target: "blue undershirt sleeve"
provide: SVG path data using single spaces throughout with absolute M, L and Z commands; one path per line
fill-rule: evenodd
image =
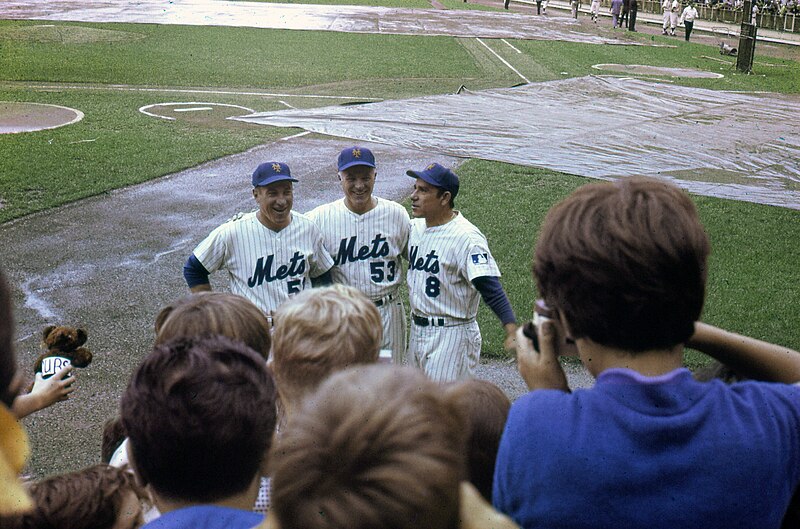
M 485 302 L 497 316 L 503 325 L 510 323 L 516 323 L 516 319 L 509 301 L 501 285 L 498 277 L 490 276 L 481 276 L 472 280 L 472 283 L 479 292 Z
M 189 288 L 204 284 L 209 284 L 209 273 L 196 257 L 193 253 L 186 262 L 183 268 L 183 274 Z
M 312 287 L 316 288 L 317 287 L 322 287 L 332 285 L 333 283 L 330 270 L 329 270 L 316 277 L 311 278 Z

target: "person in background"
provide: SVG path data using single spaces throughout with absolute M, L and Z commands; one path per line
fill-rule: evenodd
M 630 4 L 630 0 L 623 0 L 622 5 L 622 9 L 621 16 L 619 22 L 619 26 L 622 28 L 628 28 L 629 18 Z
M 628 27 L 627 25 L 629 31 L 636 32 L 635 27 L 638 9 L 638 0 L 629 0 L 629 12 Z
M 620 13 L 622 8 L 623 0 L 611 0 L 611 5 L 610 10 L 612 17 L 612 26 L 615 30 L 617 27 L 621 27 L 619 20 Z
M 698 12 L 695 7 L 693 2 L 690 2 L 684 9 L 680 16 L 679 20 L 679 24 L 684 24 L 685 28 L 685 41 L 689 42 L 693 28 L 693 24 L 694 20 L 698 17 Z

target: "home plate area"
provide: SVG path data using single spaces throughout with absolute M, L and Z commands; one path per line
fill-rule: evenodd
M 231 125 L 231 121 L 225 121 L 229 118 L 251 114 L 255 111 L 247 107 L 229 104 L 205 102 L 170 102 L 147 105 L 139 108 L 140 112 L 148 116 L 172 121 L 180 120 L 208 126 Z

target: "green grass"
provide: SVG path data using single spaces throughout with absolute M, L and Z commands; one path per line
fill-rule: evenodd
M 800 211 L 713 198 L 693 196 L 712 244 L 704 321 L 726 329 L 800 350 L 800 331 L 795 317 L 800 313 L 800 294 L 797 287 L 800 274 L 796 265 L 800 260 Z M 458 172 L 463 182 L 456 205 L 488 238 L 491 250 L 501 267 L 502 281 L 520 322 L 530 318 L 537 294 L 531 271 L 533 250 L 546 210 L 578 187 L 592 180 L 555 172 L 484 161 L 473 160 L 461 166 Z M 488 356 L 505 356 L 502 345 L 504 334 L 494 314 L 483 303 L 478 314 L 484 340 L 484 354 Z M 709 358 L 695 351 L 687 351 L 684 363 L 693 368 L 707 364 Z
M 535 61 L 537 68 L 520 69 L 533 82 L 561 78 L 612 73 L 591 68 L 595 64 L 611 63 L 624 64 L 637 64 L 676 68 L 688 68 L 723 74 L 721 79 L 675 78 L 675 82 L 684 85 L 720 90 L 767 91 L 786 93 L 800 93 L 800 64 L 796 61 L 759 56 L 752 75 L 746 75 L 736 71 L 734 61 L 727 57 L 728 65 L 706 57 L 720 58 L 717 48 L 703 44 L 679 42 L 676 47 L 599 45 L 589 46 L 576 43 L 549 41 L 529 41 L 513 40 L 512 43 Z M 675 44 L 676 40 L 665 37 L 627 34 L 641 42 L 654 42 L 660 44 Z
M 0 101 L 27 101 L 65 105 L 83 110 L 87 118 L 72 126 L 29 134 L 0 135 L 0 222 L 107 191 L 148 180 L 284 136 L 291 131 L 229 122 L 210 126 L 145 117 L 137 109 L 150 103 L 189 100 L 237 104 L 261 111 L 283 108 L 273 97 L 237 94 L 181 94 L 116 91 L 107 85 L 121 84 L 142 87 L 209 88 L 237 91 L 271 91 L 299 94 L 349 95 L 354 97 L 401 98 L 454 91 L 462 83 L 473 89 L 513 85 L 520 80 L 473 39 L 442 37 L 371 35 L 324 32 L 122 24 L 56 24 L 53 29 L 36 28 L 37 22 L 0 21 Z M 705 320 L 726 328 L 800 349 L 798 276 L 800 212 L 702 197 L 695 198 L 713 243 Z M 469 161 L 459 171 L 465 183 L 457 205 L 486 234 L 503 273 L 503 283 L 520 320 L 528 317 L 536 294 L 530 274 L 530 258 L 540 222 L 549 207 L 588 179 L 548 171 L 483 161 Z M 800 94 L 800 63 L 757 56 L 754 76 L 738 75 L 731 67 L 702 56 L 719 57 L 715 47 L 681 42 L 675 48 L 588 45 L 540 41 L 510 41 L 524 53 L 518 54 L 498 41 L 484 41 L 534 82 L 600 73 L 590 67 L 600 62 L 695 68 L 726 74 L 722 80 L 676 79 L 677 83 L 714 89 L 761 90 Z M 484 305 L 479 316 L 485 339 L 485 355 L 503 355 L 500 325 Z M 330 100 L 283 97 L 296 107 L 330 105 Z M 703 363 L 705 357 L 689 352 L 686 362 L 693 367 Z M 446 6 L 459 9 L 475 7 L 456 0 L 442 0 Z M 424 1 L 397 2 L 405 7 L 423 7 Z M 391 1 L 358 0 L 367 4 L 396 5 Z M 676 44 L 675 40 L 652 37 L 655 43 Z M 49 88 L 31 90 L 28 84 L 49 84 Z M 61 83 L 79 86 L 73 89 L 61 88 Z M 632 37 L 650 42 L 650 37 L 639 35 Z
M 122 31 L 133 36 L 126 40 L 90 42 L 40 42 L 29 40 L 0 39 L 3 47 L 0 56 L 0 79 L 7 81 L 42 81 L 76 83 L 128 84 L 161 86 L 222 87 L 276 89 L 358 80 L 478 77 L 481 72 L 454 39 L 448 37 L 362 34 L 218 27 L 170 26 L 139 24 L 63 24 L 83 33 L 86 28 Z M 27 25 L 29 32 L 36 33 L 33 22 L 0 21 L 0 35 Z M 368 92 L 375 88 L 365 83 L 363 87 Z
M 96 92 L 89 97 L 71 92 L 44 92 L 36 94 L 35 101 L 80 108 L 87 117 L 72 126 L 30 134 L 0 135 L 0 151 L 4 152 L 0 164 L 0 187 L 4 206 L 0 211 L 0 222 L 106 191 L 145 181 L 202 163 L 213 153 L 216 157 L 240 152 L 254 146 L 287 135 L 287 129 L 234 124 L 227 128 L 209 128 L 178 121 L 165 121 L 145 116 L 137 111 L 140 106 L 158 101 L 172 101 L 174 96 L 112 92 Z M 24 91 L 0 91 L 0 100 L 31 100 L 30 94 Z
M 123 24 L 77 25 L 61 25 L 60 41 L 50 32 L 36 42 L 0 38 L 0 43 L 8 53 L 0 53 L 0 101 L 24 101 L 64 105 L 82 110 L 87 117 L 76 125 L 32 134 L 0 135 L 0 201 L 0 222 L 113 189 L 148 180 L 275 139 L 288 131 L 269 127 L 227 124 L 216 128 L 153 119 L 138 112 L 138 108 L 149 103 L 192 100 L 237 104 L 259 111 L 282 109 L 275 98 L 239 95 L 144 93 L 98 89 L 109 85 L 218 88 L 231 91 L 270 91 L 391 98 L 455 90 L 465 77 L 482 83 L 486 73 L 455 38 L 364 35 L 324 32 L 298 32 L 232 28 L 171 27 Z M 0 35 L 31 36 L 31 22 L 0 22 Z M 25 83 L 78 83 L 87 89 L 64 89 L 28 90 Z M 284 99 L 296 106 L 338 104 L 330 100 Z M 80 43 L 99 36 L 109 41 Z M 260 50 L 270 43 L 268 52 Z

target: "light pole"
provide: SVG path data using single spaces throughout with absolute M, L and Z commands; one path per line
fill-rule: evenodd
M 744 73 L 751 73 L 753 64 L 757 30 L 755 15 L 753 12 L 754 5 L 752 0 L 745 0 L 743 8 L 743 17 L 741 25 L 739 45 L 736 63 L 736 69 Z

